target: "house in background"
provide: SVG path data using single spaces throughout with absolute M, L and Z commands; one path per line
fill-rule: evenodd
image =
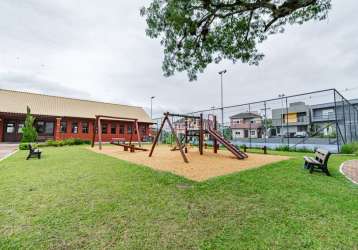
M 230 117 L 230 127 L 232 132 L 232 136 L 233 140 L 237 139 L 246 138 L 261 138 L 262 136 L 262 129 L 263 125 L 262 122 L 262 118 L 259 114 L 251 112 L 247 112 L 245 113 L 241 113 L 234 115 Z
M 272 125 L 275 130 L 277 135 L 281 136 L 283 135 L 293 137 L 295 136 L 297 132 L 304 132 L 308 133 L 310 128 L 310 107 L 303 102 L 293 102 L 295 103 L 290 103 L 288 108 L 284 107 L 272 110 Z
M 27 105 L 31 108 L 32 115 L 36 118 L 35 124 L 38 134 L 38 140 L 42 141 L 50 139 L 55 140 L 59 140 L 71 138 L 77 138 L 85 140 L 91 140 L 94 132 L 95 115 L 100 115 L 122 117 L 134 119 L 138 119 L 140 134 L 143 139 L 151 135 L 150 126 L 153 122 L 143 108 L 139 107 L 108 103 L 53 96 L 0 89 L 0 142 L 18 142 L 21 140 L 22 132 L 26 115 Z M 113 138 L 122 138 L 129 141 L 135 128 L 132 122 L 124 120 L 102 120 L 102 141 L 109 141 Z M 132 140 L 137 140 L 135 133 Z
M 358 109 L 358 99 L 353 99 L 348 101 L 356 108 L 355 112 L 353 112 L 353 107 L 351 111 L 347 104 L 340 101 L 328 103 L 319 104 L 310 106 L 311 108 L 311 119 L 312 125 L 315 131 L 313 132 L 319 133 L 325 136 L 335 135 L 336 131 L 336 118 L 340 128 L 346 126 L 347 130 L 351 129 L 349 128 L 350 124 L 355 124 L 355 121 L 358 121 L 357 111 Z M 337 110 L 337 118 L 336 114 L 335 110 Z

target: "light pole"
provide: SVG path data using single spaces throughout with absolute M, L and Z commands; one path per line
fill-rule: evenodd
M 151 103 L 151 120 L 152 118 L 152 106 L 153 100 L 155 97 L 156 96 L 152 96 L 150 97 Z
M 283 121 L 284 117 L 283 110 L 283 100 L 285 96 L 285 94 L 279 94 L 278 97 L 281 98 L 281 116 L 283 117 L 280 117 L 281 121 L 281 130 L 280 132 L 282 140 L 283 138 Z
M 224 112 L 223 95 L 223 74 L 227 73 L 227 72 L 226 68 L 225 70 L 219 71 L 218 74 L 220 75 L 221 79 L 221 118 L 222 132 L 223 134 L 224 128 Z

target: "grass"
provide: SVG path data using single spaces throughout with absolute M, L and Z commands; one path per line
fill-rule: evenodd
M 338 171 L 338 166 L 345 160 L 352 159 L 348 156 L 333 156 L 330 161 L 331 178 L 319 173 L 310 175 L 302 167 L 302 154 L 289 152 L 293 159 L 260 168 L 196 183 L 168 173 L 159 172 L 86 150 L 83 146 L 57 148 L 43 148 L 43 160 L 24 161 L 27 152 L 19 152 L 0 163 L 0 249 L 74 249 L 83 248 L 100 249 L 105 248 L 128 249 L 307 249 L 358 249 L 358 188 L 346 180 Z

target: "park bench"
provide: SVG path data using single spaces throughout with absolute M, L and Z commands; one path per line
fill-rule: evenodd
M 35 157 L 39 159 L 41 158 L 41 153 L 42 153 L 39 149 L 33 148 L 31 144 L 28 145 L 29 151 L 29 153 L 26 159 L 27 160 L 28 160 L 32 157 Z
M 322 172 L 326 173 L 327 176 L 330 176 L 330 174 L 328 170 L 328 161 L 331 154 L 328 150 L 321 149 L 317 149 L 315 152 L 315 157 L 312 157 L 304 156 L 305 164 L 305 168 L 308 169 L 309 169 L 310 173 L 313 173 L 313 171 L 318 170 L 322 171 Z

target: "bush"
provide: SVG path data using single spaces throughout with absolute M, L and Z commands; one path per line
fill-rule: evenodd
M 37 147 L 60 147 L 68 145 L 68 146 L 77 145 L 87 145 L 91 144 L 91 141 L 87 140 L 75 139 L 68 139 L 59 141 L 52 140 L 48 140 L 44 143 L 38 144 Z M 28 143 L 22 143 L 19 145 L 19 149 L 22 150 L 28 150 Z
M 356 142 L 352 143 L 343 145 L 341 149 L 341 153 L 346 154 L 358 154 L 358 142 Z
M 27 143 L 20 143 L 19 145 L 19 149 L 22 150 L 29 150 L 29 144 Z
M 31 115 L 31 111 L 29 107 L 27 107 L 27 113 L 25 123 L 23 128 L 22 129 L 22 135 L 21 142 L 25 143 L 26 142 L 34 142 L 37 140 L 37 136 L 38 136 L 37 132 L 33 125 L 35 120 L 35 118 Z

